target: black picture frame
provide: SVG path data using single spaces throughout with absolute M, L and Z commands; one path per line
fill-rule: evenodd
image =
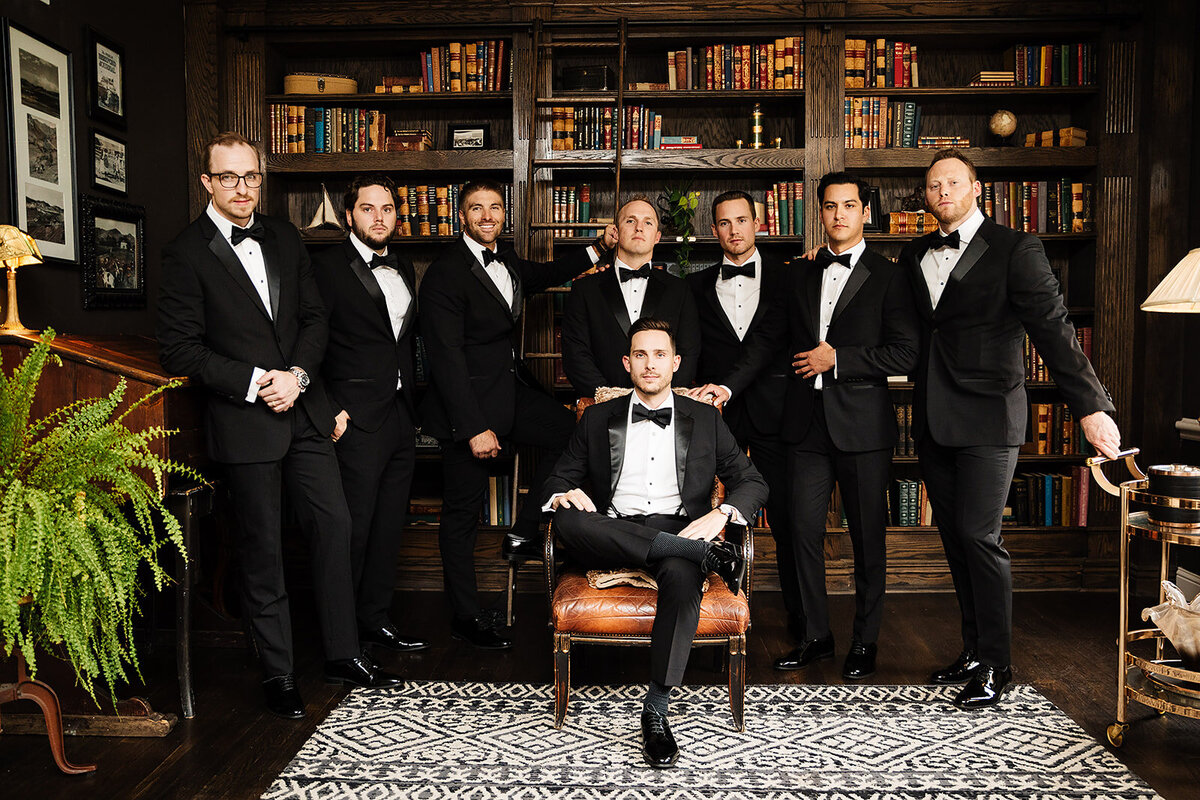
M 490 123 L 449 123 L 448 128 L 448 138 L 450 149 L 459 150 L 483 150 L 491 148 Z
M 144 308 L 146 303 L 145 275 L 144 208 L 111 199 L 82 195 L 80 199 L 83 254 L 82 289 L 84 309 Z
M 126 72 L 124 47 L 89 27 L 87 31 L 88 83 L 88 115 L 93 119 L 124 130 L 127 126 L 128 111 L 124 77 Z
M 869 210 L 869 219 L 864 222 L 863 229 L 864 233 L 880 233 L 885 231 L 884 222 L 881 209 L 880 188 L 871 186 L 868 192 L 868 201 L 867 206 Z
M 118 137 L 93 128 L 90 132 L 91 152 L 91 188 L 110 192 L 122 196 L 127 196 L 127 164 L 126 153 L 127 143 Z

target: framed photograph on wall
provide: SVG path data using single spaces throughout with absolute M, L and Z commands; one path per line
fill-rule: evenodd
M 88 47 L 89 69 L 88 86 L 89 104 L 88 111 L 90 118 L 125 129 L 127 123 L 126 102 L 124 85 L 125 63 L 124 48 L 89 28 L 88 33 Z
M 144 225 L 145 213 L 144 208 L 113 200 L 83 195 L 81 199 L 81 222 L 83 246 L 83 303 L 85 309 L 120 308 L 142 308 L 146 304 L 145 278 Z
M 92 187 L 114 192 L 123 195 L 127 195 L 126 162 L 126 142 L 92 128 L 91 135 L 92 167 Z
M 10 179 L 13 216 L 18 227 L 34 238 L 45 258 L 76 263 L 79 259 L 74 152 L 72 67 L 70 54 L 7 21 L 4 31 L 7 103 L 10 150 Z
M 880 233 L 886 230 L 881 209 L 880 189 L 877 187 L 870 187 L 868 205 L 870 217 L 864 224 L 863 231 L 869 233 Z
M 486 149 L 490 147 L 490 123 L 450 123 L 449 128 L 449 137 L 451 149 L 466 149 L 471 150 Z

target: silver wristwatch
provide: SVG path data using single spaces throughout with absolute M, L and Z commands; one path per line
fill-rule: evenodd
M 297 366 L 291 366 L 288 371 L 297 378 L 299 391 L 302 393 L 306 391 L 310 383 L 309 376 L 305 370 Z

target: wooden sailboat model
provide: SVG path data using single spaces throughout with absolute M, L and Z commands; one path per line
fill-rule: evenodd
M 305 239 L 312 241 L 339 241 L 347 235 L 339 214 L 332 202 L 326 187 L 322 182 L 322 200 L 320 205 L 309 224 L 302 232 Z

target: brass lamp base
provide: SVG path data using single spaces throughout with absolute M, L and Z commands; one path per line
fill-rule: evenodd
M 7 315 L 5 320 L 0 326 L 0 333 L 21 334 L 30 334 L 38 332 L 24 326 L 19 317 L 16 290 L 16 276 L 17 270 L 14 266 L 8 269 L 7 290 Z

